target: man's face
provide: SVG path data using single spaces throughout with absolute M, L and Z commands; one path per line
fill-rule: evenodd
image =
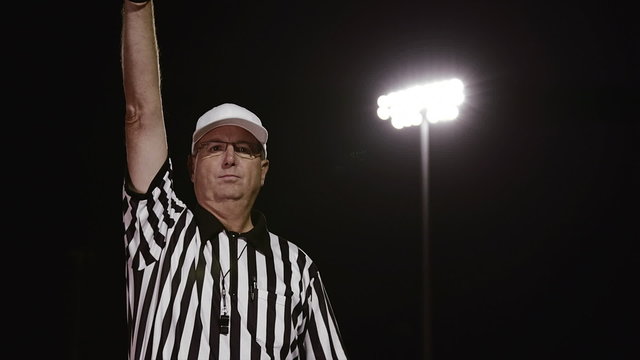
M 191 179 L 194 184 L 195 195 L 199 202 L 206 201 L 213 201 L 219 203 L 227 201 L 246 201 L 248 206 L 252 205 L 264 181 L 268 168 L 269 162 L 259 156 L 251 159 L 240 156 L 230 143 L 224 152 L 211 153 L 207 144 L 216 141 L 231 143 L 247 143 L 253 146 L 260 146 L 258 142 L 253 135 L 244 129 L 233 125 L 226 125 L 210 130 L 196 143 L 196 153 L 192 159 Z

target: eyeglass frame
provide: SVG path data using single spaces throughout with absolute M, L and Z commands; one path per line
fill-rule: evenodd
M 227 151 L 229 145 L 232 145 L 235 154 L 244 159 L 251 160 L 258 158 L 264 158 L 264 149 L 261 144 L 257 143 L 252 143 L 247 141 L 229 142 L 218 140 L 208 140 L 196 145 L 195 152 L 196 157 L 204 147 L 212 143 L 220 144 L 224 144 L 224 149 L 218 153 L 214 154 L 208 151 L 207 152 L 209 156 L 219 156 L 223 154 Z M 247 153 L 238 151 L 238 144 L 246 144 L 248 149 L 252 153 Z M 254 148 L 259 150 L 254 152 Z

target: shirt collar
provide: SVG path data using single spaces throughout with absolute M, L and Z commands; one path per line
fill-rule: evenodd
M 238 234 L 238 237 L 245 239 L 250 244 L 264 255 L 270 255 L 270 238 L 268 230 L 266 226 L 266 220 L 263 214 L 259 211 L 255 209 L 251 211 L 251 217 L 253 228 L 247 232 Z M 198 203 L 194 212 L 201 239 L 210 240 L 216 238 L 221 231 L 225 231 L 230 234 L 232 232 L 225 229 L 223 225 L 215 216 L 205 209 Z

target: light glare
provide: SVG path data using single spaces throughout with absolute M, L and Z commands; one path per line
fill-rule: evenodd
M 441 121 L 445 121 L 454 120 L 459 115 L 459 111 L 457 107 L 453 106 L 434 106 L 426 110 L 426 117 L 429 122 L 434 123 Z
M 384 120 L 388 120 L 390 117 L 390 109 L 387 107 L 379 107 L 377 110 L 377 114 L 380 119 Z
M 446 120 L 453 120 L 459 115 L 459 111 L 458 107 L 464 102 L 464 85 L 461 80 L 455 78 L 453 79 L 435 82 L 429 84 L 410 87 L 404 90 L 397 91 L 378 97 L 377 103 L 378 107 L 377 113 L 380 119 L 385 120 L 391 118 L 391 122 L 394 127 L 398 129 L 409 126 L 416 126 L 422 124 L 423 112 L 428 121 L 433 123 Z

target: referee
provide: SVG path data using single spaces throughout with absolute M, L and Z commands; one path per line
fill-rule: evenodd
M 192 139 L 189 172 L 197 202 L 191 209 L 175 194 L 172 162 L 169 157 L 160 90 L 160 73 L 152 2 L 124 0 L 121 57 L 126 105 L 125 132 L 127 171 L 123 188 L 123 222 L 127 258 L 126 273 L 127 316 L 129 334 L 128 359 L 347 359 L 339 329 L 317 268 L 308 255 L 294 244 L 268 231 L 264 215 L 252 208 L 268 171 L 267 146 L 268 133 L 258 116 L 245 108 L 231 103 L 220 104 L 203 114 L 197 121 Z

